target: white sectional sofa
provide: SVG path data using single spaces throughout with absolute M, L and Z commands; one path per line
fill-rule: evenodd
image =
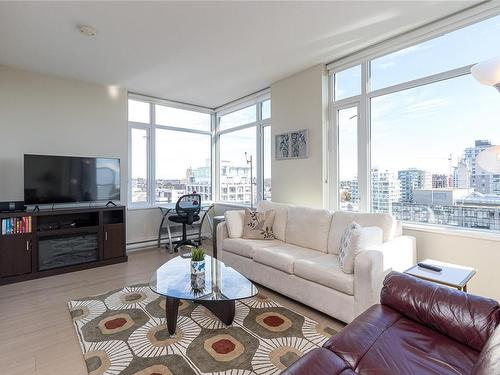
M 403 271 L 416 263 L 415 238 L 408 236 L 401 236 L 401 225 L 389 214 L 355 213 L 308 208 L 263 201 L 257 206 L 257 211 L 275 210 L 275 219 L 273 228 L 276 240 L 251 240 L 242 238 L 244 210 L 226 211 L 226 222 L 218 224 L 217 233 L 218 258 L 228 265 L 236 269 L 251 280 L 347 323 L 351 321 L 370 306 L 378 302 L 383 278 L 391 270 Z M 355 257 L 354 274 L 344 273 L 340 267 L 338 257 L 341 236 L 344 230 L 353 220 L 362 226 L 377 226 L 383 231 L 383 243 L 366 248 Z

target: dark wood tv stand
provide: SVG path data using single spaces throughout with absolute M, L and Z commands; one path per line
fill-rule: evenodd
M 87 208 L 70 208 L 9 213 L 0 213 L 0 227 L 3 219 L 10 218 L 21 218 L 27 216 L 31 217 L 31 233 L 23 233 L 2 235 L 0 230 L 0 285 L 17 282 L 118 263 L 127 261 L 126 248 L 125 206 L 104 206 Z

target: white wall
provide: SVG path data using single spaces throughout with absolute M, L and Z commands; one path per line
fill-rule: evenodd
M 127 92 L 123 89 L 117 90 L 101 85 L 16 69 L 0 65 L 0 201 L 23 200 L 23 153 L 83 156 L 95 156 L 121 158 L 121 198 L 125 205 L 127 195 L 128 138 L 127 125 Z M 153 239 L 158 225 L 147 226 L 155 218 L 154 214 L 137 213 L 128 211 L 127 242 L 133 242 L 144 238 Z M 135 230 L 130 230 L 132 224 Z
M 318 65 L 309 69 L 277 82 L 271 85 L 272 107 L 272 160 L 271 164 L 272 176 L 272 199 L 277 202 L 290 203 L 315 207 L 323 207 L 323 166 L 322 161 L 323 139 L 322 135 L 325 118 L 324 114 L 326 95 L 326 73 L 323 65 Z M 309 129 L 309 157 L 305 159 L 283 160 L 275 160 L 274 136 L 282 133 L 305 128 Z
M 127 244 L 137 245 L 144 244 L 153 240 L 157 240 L 159 225 L 160 225 L 162 216 L 159 208 L 151 208 L 149 209 L 136 209 L 127 211 Z
M 491 240 L 438 233 L 434 233 L 426 231 L 405 229 L 403 233 L 417 238 L 417 257 L 419 261 L 429 258 L 441 261 L 469 266 L 477 269 L 477 273 L 468 284 L 468 291 L 472 293 L 489 297 L 500 301 L 500 241 Z
M 27 153 L 121 158 L 121 181 L 122 201 L 126 196 L 127 166 L 127 92 L 123 90 L 110 91 L 107 86 L 98 85 L 0 66 L 0 201 L 13 200 L 23 200 L 23 154 Z

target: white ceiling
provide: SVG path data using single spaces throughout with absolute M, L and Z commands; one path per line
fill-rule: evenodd
M 347 1 L 343 2 L 39 2 L 0 2 L 0 64 L 94 82 L 124 87 L 133 92 L 210 107 L 215 107 L 266 87 L 274 82 L 315 64 L 329 62 L 359 49 L 473 5 L 471 1 L 374 1 L 364 2 Z M 77 29 L 78 24 L 92 25 L 99 30 L 95 38 L 82 36 Z

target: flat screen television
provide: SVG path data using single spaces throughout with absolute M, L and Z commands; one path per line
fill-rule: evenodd
M 120 160 L 112 158 L 102 158 L 57 156 L 24 154 L 24 196 L 25 204 L 43 204 L 105 201 L 120 200 Z

